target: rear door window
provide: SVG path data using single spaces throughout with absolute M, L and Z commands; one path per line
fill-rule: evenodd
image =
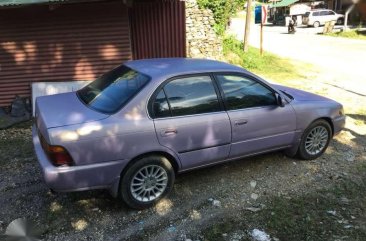
M 171 116 L 170 108 L 164 91 L 163 88 L 156 97 L 154 102 L 153 103 L 153 112 L 156 118 L 162 118 Z
M 158 118 L 170 116 L 179 116 L 199 114 L 222 111 L 216 91 L 210 76 L 191 76 L 193 77 L 177 78 L 167 83 L 159 93 L 153 102 L 153 114 L 155 118 Z M 168 110 L 170 107 L 170 113 Z

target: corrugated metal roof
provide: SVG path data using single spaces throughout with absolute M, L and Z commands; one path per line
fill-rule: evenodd
M 290 5 L 294 3 L 300 1 L 298 0 L 282 0 L 281 2 L 277 2 L 274 4 L 270 6 L 272 7 L 285 7 Z
M 62 2 L 67 1 L 69 0 L 0 0 L 0 6 L 4 6 L 21 5 L 38 4 L 45 3 L 58 2 Z
M 4 7 L 19 6 L 23 5 L 42 4 L 63 3 L 82 2 L 88 2 L 103 1 L 101 0 L 0 0 L 0 7 Z

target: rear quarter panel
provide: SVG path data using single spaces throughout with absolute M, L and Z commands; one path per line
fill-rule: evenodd
M 160 151 L 165 152 L 173 156 L 178 160 L 177 156 L 169 149 L 160 145 L 157 138 L 153 121 L 147 114 L 146 104 L 149 94 L 151 91 L 151 87 L 147 86 L 124 107 L 118 112 L 103 120 L 80 124 L 48 129 L 51 144 L 64 146 L 68 150 L 76 165 L 84 165 L 112 161 L 122 161 L 127 163 L 134 157 L 147 153 Z

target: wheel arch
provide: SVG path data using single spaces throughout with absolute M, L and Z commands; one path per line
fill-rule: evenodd
M 332 138 L 334 134 L 334 126 L 332 121 L 331 118 L 327 117 L 318 117 L 312 121 L 305 127 L 300 136 L 300 140 L 294 144 L 295 145 L 290 148 L 285 150 L 285 154 L 289 157 L 294 157 L 297 153 L 299 148 L 300 142 L 303 137 L 305 129 L 311 125 L 315 122 L 319 120 L 323 120 L 325 121 L 330 125 L 332 133 Z
M 317 119 L 310 123 L 310 125 L 316 121 L 320 120 L 324 120 L 330 125 L 332 133 L 332 138 L 334 134 L 334 125 L 331 119 L 332 118 L 326 117 L 321 117 Z
M 130 160 L 126 165 L 121 172 L 120 176 L 113 182 L 109 190 L 112 196 L 114 197 L 118 197 L 121 177 L 123 177 L 123 176 L 130 166 L 136 161 L 142 158 L 153 155 L 159 155 L 165 157 L 171 164 L 176 175 L 179 171 L 180 167 L 180 163 L 178 157 L 175 156 L 167 151 L 163 151 L 159 150 L 160 151 L 152 151 L 140 154 Z
M 135 161 L 145 157 L 153 155 L 157 155 L 162 156 L 168 159 L 168 160 L 171 164 L 176 174 L 178 172 L 180 168 L 179 162 L 176 156 L 175 158 L 172 154 L 165 151 L 152 151 L 150 152 L 144 153 L 137 156 L 131 159 L 125 167 L 121 173 L 121 177 L 124 173 L 128 168 L 128 167 L 132 165 Z

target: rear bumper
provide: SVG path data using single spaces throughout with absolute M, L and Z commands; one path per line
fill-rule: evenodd
M 124 161 L 118 161 L 106 162 L 95 164 L 79 166 L 63 167 L 56 167 L 52 165 L 43 149 L 42 149 L 35 124 L 33 126 L 32 131 L 33 139 L 33 143 L 36 155 L 41 168 L 44 179 L 48 187 L 58 192 L 64 192 L 79 191 L 93 189 L 115 189 L 115 187 L 119 182 L 120 174 L 124 167 L 126 162 Z
M 337 117 L 332 120 L 333 124 L 334 131 L 333 135 L 336 135 L 344 129 L 346 120 L 346 116 L 342 115 L 344 116 L 341 116 Z

